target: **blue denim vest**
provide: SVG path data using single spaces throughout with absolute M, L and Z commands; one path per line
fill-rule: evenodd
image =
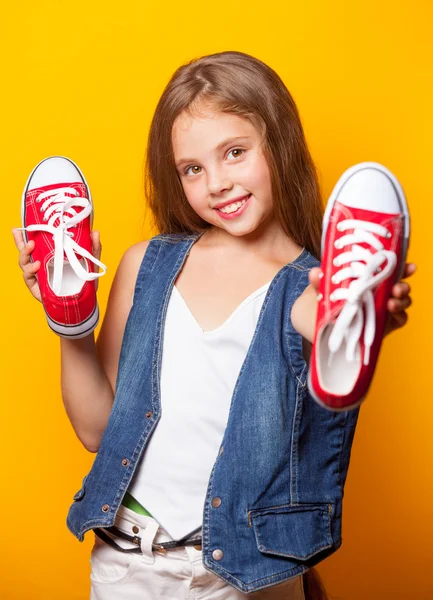
M 269 286 L 249 349 L 235 385 L 226 429 L 209 480 L 203 515 L 203 561 L 205 567 L 242 592 L 252 592 L 297 576 L 335 551 L 341 544 L 342 498 L 358 411 L 338 413 L 327 411 L 312 400 L 307 389 L 307 365 L 302 354 L 302 338 L 293 327 L 290 316 L 293 303 L 308 284 L 308 271 L 319 262 L 304 249 L 297 258 L 279 271 Z M 92 468 L 75 497 L 67 518 L 68 527 L 81 542 L 88 529 L 113 526 L 117 511 L 149 439 L 161 416 L 160 373 L 165 315 L 172 288 L 191 248 L 200 235 L 171 234 L 155 236 L 149 244 L 138 274 L 133 305 L 126 325 L 120 357 L 115 400 L 103 438 Z M 212 506 L 213 497 L 219 497 L 221 501 Z

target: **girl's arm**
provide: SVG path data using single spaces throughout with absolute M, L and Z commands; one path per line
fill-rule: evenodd
M 148 244 L 146 240 L 137 244 L 128 249 L 122 257 L 111 287 L 107 308 L 100 332 L 96 344 L 93 334 L 78 340 L 69 340 L 61 338 L 61 383 L 63 400 L 67 414 L 78 437 L 85 447 L 92 452 L 97 452 L 111 411 L 114 397 L 120 351 L 126 322 L 130 311 L 137 274 Z M 93 232 L 93 239 L 96 240 L 94 254 L 98 259 L 100 254 L 99 240 L 97 232 Z
M 317 304 L 317 295 L 319 286 L 320 272 L 320 268 L 312 268 L 309 274 L 310 284 L 296 301 L 293 306 L 291 316 L 293 325 L 298 332 L 302 335 L 306 343 L 304 349 L 304 355 L 309 353 L 308 345 L 313 341 L 316 320 Z M 388 321 L 385 334 L 401 327 L 406 323 L 408 317 L 405 311 L 411 305 L 412 301 L 410 295 L 410 287 L 408 283 L 401 281 L 393 285 L 392 296 L 388 302 Z M 406 265 L 403 277 L 406 278 L 411 276 L 416 270 L 416 265 L 412 263 Z
M 148 245 L 146 241 L 137 244 L 128 249 L 123 256 L 114 279 L 103 324 L 96 344 L 93 333 L 79 340 L 70 340 L 61 338 L 61 381 L 63 401 L 70 421 L 79 439 L 89 451 L 96 452 L 99 447 L 113 403 L 119 356 L 124 330 L 131 306 L 135 282 L 141 262 Z M 36 274 L 40 267 L 40 261 L 31 262 L 31 255 L 34 249 L 34 241 L 25 242 L 21 231 L 13 229 L 14 242 L 20 253 L 19 264 L 23 272 L 24 282 L 35 300 L 42 301 Z M 101 254 L 99 232 L 95 231 L 92 234 L 93 255 L 99 259 Z

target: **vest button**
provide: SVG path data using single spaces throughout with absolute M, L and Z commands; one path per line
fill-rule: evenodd
M 132 528 L 133 533 L 135 534 L 139 533 L 140 530 L 138 526 L 134 525 Z
M 128 466 L 130 463 L 129 459 L 125 458 L 122 461 L 122 465 L 124 466 Z
M 221 549 L 217 549 L 212 552 L 212 557 L 216 560 L 218 561 L 222 559 L 224 555 L 223 551 Z
M 104 504 L 101 509 L 102 509 L 103 512 L 108 512 L 110 508 L 111 507 L 107 504 Z
M 152 417 L 153 413 L 151 411 L 147 411 L 145 415 L 148 419 Z
M 214 497 L 211 502 L 212 507 L 217 508 L 222 505 L 222 501 L 220 497 Z

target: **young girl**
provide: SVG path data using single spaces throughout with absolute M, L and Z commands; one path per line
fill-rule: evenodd
M 310 398 L 306 385 L 308 356 L 314 329 L 318 281 L 322 207 L 317 179 L 294 101 L 276 73 L 260 61 L 242 53 L 226 52 L 204 57 L 178 69 L 167 86 L 156 109 L 149 135 L 146 192 L 160 235 L 126 250 L 115 277 L 97 345 L 92 335 L 78 340 L 61 339 L 63 397 L 67 413 L 80 440 L 89 451 L 98 453 L 93 466 L 76 495 L 68 516 L 68 526 L 80 541 L 88 529 L 96 532 L 92 555 L 91 596 L 94 600 L 239 599 L 250 593 L 255 598 L 296 600 L 326 597 L 312 567 L 335 551 L 341 544 L 342 498 L 358 411 L 336 413 L 325 410 Z M 388 331 L 404 324 L 410 300 L 408 283 L 394 285 Z M 14 233 L 26 282 L 37 298 L 36 263 L 29 262 L 34 243 L 24 244 L 20 232 Z M 100 256 L 99 234 L 93 231 L 94 255 Z M 415 266 L 407 266 L 405 276 L 411 275 Z

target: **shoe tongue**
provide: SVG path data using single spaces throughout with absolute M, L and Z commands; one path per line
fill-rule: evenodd
M 84 258 L 80 255 L 76 253 L 76 256 L 79 262 L 81 262 L 82 266 L 87 270 L 87 263 Z M 52 257 L 47 263 L 47 268 L 54 268 L 54 257 Z M 64 254 L 63 261 L 63 266 L 68 265 L 70 264 L 68 260 Z

